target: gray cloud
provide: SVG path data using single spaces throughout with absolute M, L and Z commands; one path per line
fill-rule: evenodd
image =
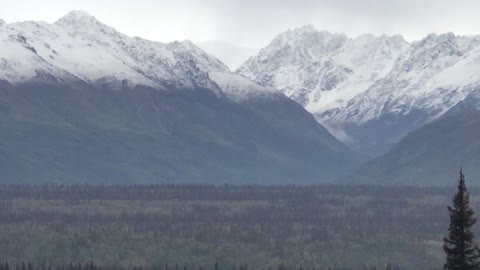
M 476 0 L 358 0 L 244 0 L 134 0 L 119 0 L 115 1 L 97 0 L 53 0 L 47 1 L 25 0 L 1 0 L 1 4 L 0 17 L 8 22 L 27 20 L 32 19 L 52 22 L 71 10 L 76 9 L 84 10 L 93 14 L 99 19 L 125 33 L 160 41 L 191 39 L 195 41 L 212 40 L 223 40 L 251 47 L 264 47 L 277 33 L 305 24 L 313 24 L 317 29 L 335 32 L 343 32 L 351 36 L 356 36 L 364 33 L 383 34 L 401 34 L 410 40 L 418 39 L 432 32 L 438 33 L 451 31 L 460 34 L 480 34 L 480 18 L 477 14 L 480 9 L 480 1 Z

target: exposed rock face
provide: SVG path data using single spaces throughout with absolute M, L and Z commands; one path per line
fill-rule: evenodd
M 0 28 L 0 138 L 0 182 L 5 183 L 89 183 L 93 184 L 178 183 L 214 183 L 245 184 L 316 183 L 333 181 L 358 165 L 361 159 L 334 137 L 299 105 L 274 89 L 263 87 L 240 75 L 230 74 L 228 68 L 215 58 L 205 53 L 189 41 L 164 44 L 126 36 L 103 24 L 85 12 L 72 12 L 53 24 L 30 22 L 7 24 Z
M 393 143 L 397 142 L 410 131 L 440 116 L 468 95 L 480 82 L 480 37 L 476 36 L 467 37 L 457 36 L 451 33 L 436 35 L 432 34 L 417 42 L 408 43 L 400 36 L 380 36 L 364 35 L 353 39 L 343 35 L 317 31 L 313 27 L 307 26 L 283 33 L 276 38 L 255 57 L 250 58 L 237 72 L 263 85 L 277 88 L 303 106 L 315 115 L 318 121 L 328 127 L 338 137 L 370 155 L 377 155 L 386 151 Z

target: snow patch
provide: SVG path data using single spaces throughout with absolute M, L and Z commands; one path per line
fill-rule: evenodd
M 351 38 L 344 35 L 317 31 L 311 25 L 284 32 L 278 36 L 256 56 L 249 59 L 236 72 L 262 85 L 276 88 L 314 114 L 318 121 L 340 132 L 343 124 L 361 124 L 388 114 L 405 115 L 418 109 L 434 116 L 440 112 L 444 112 L 463 99 L 474 89 L 473 85 L 480 84 L 480 36 L 458 36 L 452 33 L 439 35 L 431 34 L 420 41 L 409 43 L 400 36 L 376 36 L 369 34 Z
M 0 29 L 0 79 L 4 79 L 12 83 L 21 83 L 30 79 L 36 75 L 38 70 L 48 73 L 57 78 L 62 78 L 66 73 L 92 84 L 98 81 L 107 82 L 112 85 L 126 85 L 130 87 L 137 85 L 144 85 L 162 89 L 166 85 L 176 85 L 180 87 L 208 87 L 211 83 L 208 78 L 208 72 L 228 72 L 228 68 L 217 59 L 207 54 L 190 41 L 165 44 L 127 36 L 100 22 L 94 16 L 82 11 L 72 11 L 53 24 L 29 21 L 11 24 Z M 112 80 L 119 80 L 119 84 L 111 83 Z
M 248 100 L 254 99 L 273 98 L 278 98 L 284 95 L 272 88 L 267 87 L 263 87 L 254 82 L 249 79 L 239 75 L 232 73 L 224 73 L 214 72 L 209 74 L 209 76 L 212 80 L 218 84 L 224 94 L 230 99 L 236 102 L 242 102 Z

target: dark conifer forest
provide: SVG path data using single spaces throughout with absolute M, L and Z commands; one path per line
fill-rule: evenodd
M 470 206 L 470 195 L 466 186 L 465 176 L 461 170 L 458 185 L 458 190 L 453 199 L 453 205 L 448 207 L 448 211 L 450 215 L 450 221 L 448 237 L 444 238 L 444 245 L 443 247 L 446 254 L 446 262 L 444 266 L 444 270 L 472 270 L 480 268 L 480 249 L 474 242 L 474 234 L 471 229 L 476 222 L 473 209 Z
M 210 186 L 193 185 L 130 186 L 47 185 L 43 186 L 0 186 L 0 260 L 4 261 L 3 269 L 65 270 L 120 269 L 132 270 L 141 269 L 195 269 L 274 269 L 441 269 L 445 261 L 443 237 L 448 236 L 449 221 L 447 208 L 455 191 L 455 186 L 444 188 L 336 186 Z M 478 189 L 471 189 L 471 208 L 479 208 L 479 200 L 475 199 Z M 472 234 L 478 230 L 472 225 Z

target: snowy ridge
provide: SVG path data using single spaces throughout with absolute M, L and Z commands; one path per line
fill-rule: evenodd
M 350 100 L 346 106 L 328 116 L 335 121 L 347 121 L 357 123 L 363 123 L 369 120 L 378 118 L 385 113 L 407 114 L 414 110 L 420 110 L 429 114 L 432 119 L 437 117 L 465 98 L 476 85 L 480 84 L 480 37 L 460 37 L 450 33 L 437 36 L 433 34 L 418 42 L 412 43 L 408 51 L 400 55 L 392 69 L 385 77 L 377 81 L 370 87 Z
M 18 23 L 7 24 L 0 28 L 0 78 L 15 84 L 24 82 L 43 74 L 47 74 L 59 81 L 78 79 L 91 84 L 104 83 L 116 84 L 125 87 L 132 87 L 139 84 L 158 88 L 173 85 L 183 87 L 189 87 L 198 86 L 210 88 L 215 86 L 208 78 L 208 72 L 229 72 L 228 68 L 217 59 L 205 53 L 190 41 L 175 42 L 167 44 L 129 37 L 102 23 L 86 12 L 78 11 L 73 11 L 52 24 L 30 21 Z
M 333 34 L 326 32 L 320 32 L 311 26 L 306 26 L 290 30 L 279 35 L 255 57 L 248 60 L 237 72 L 264 85 L 277 88 L 312 112 L 319 113 L 344 106 L 348 101 L 372 85 L 375 81 L 384 77 L 392 68 L 399 55 L 407 49 L 408 43 L 400 36 L 381 36 L 365 35 L 352 39 L 342 34 Z
M 240 75 L 235 74 L 231 73 L 221 73 L 215 72 L 209 74 L 210 78 L 218 84 L 222 90 L 225 95 L 230 99 L 236 102 L 240 103 L 244 101 L 255 99 L 270 98 L 268 99 L 279 98 L 287 98 L 277 90 L 269 87 L 263 87 L 252 81 Z
M 341 133 L 344 126 L 361 125 L 370 121 L 379 119 L 386 115 L 396 115 L 400 117 L 420 111 L 433 119 L 444 113 L 464 98 L 480 84 L 480 36 L 457 36 L 452 33 L 438 35 L 432 34 L 417 42 L 408 43 L 400 36 L 383 36 L 363 35 L 353 39 L 344 35 L 318 31 L 311 26 L 304 26 L 293 30 L 289 30 L 279 35 L 256 56 L 249 59 L 239 68 L 238 73 L 257 82 L 262 85 L 276 88 L 302 105 L 316 116 L 319 122 Z

